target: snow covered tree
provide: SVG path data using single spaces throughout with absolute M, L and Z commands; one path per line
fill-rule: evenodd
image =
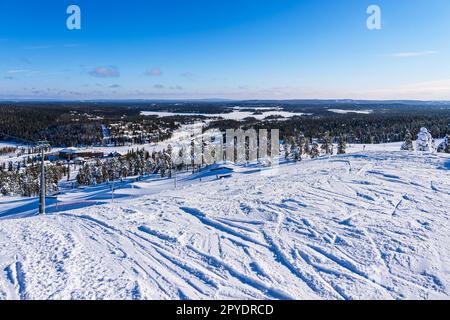
M 290 153 L 291 147 L 288 141 L 290 139 L 286 138 L 285 137 L 284 144 L 284 154 L 285 160 L 288 160 L 290 156 Z
M 77 176 L 77 180 L 78 184 L 83 185 L 88 185 L 86 186 L 92 185 L 94 181 L 94 177 L 93 173 L 92 166 L 88 164 L 85 164 L 84 166 L 79 169 L 79 172 Z
M 322 146 L 321 144 L 321 148 L 325 153 L 327 155 L 332 155 L 333 153 L 333 146 L 331 137 L 328 131 L 326 131 L 321 140 Z
M 145 172 L 145 151 L 146 150 L 142 149 L 137 152 L 137 157 L 138 175 L 143 176 Z
M 178 156 L 179 162 L 176 167 L 177 170 L 179 171 L 183 170 L 183 168 L 185 164 L 185 152 L 184 147 L 180 147 L 178 151 Z
M 444 153 L 450 153 L 450 134 L 447 134 L 443 142 L 438 146 L 437 151 L 437 152 Z
M 107 162 L 107 167 L 108 177 L 110 181 L 113 181 L 119 178 L 120 168 L 120 163 L 118 159 L 116 158 L 114 158 Z
M 15 174 L 9 171 L 4 171 L 0 172 L 0 193 L 3 195 L 14 195 L 19 189 L 19 181 L 16 180 Z
M 412 136 L 409 130 L 407 130 L 405 136 L 405 140 L 402 146 L 401 145 L 401 150 L 410 151 L 414 151 L 413 141 L 412 140 Z
M 93 177 L 94 179 L 93 184 L 95 185 L 104 182 L 102 178 L 102 170 L 100 161 L 97 161 L 96 165 L 93 165 L 92 169 L 93 171 Z
M 315 158 L 319 157 L 320 153 L 319 151 L 319 147 L 317 143 L 313 142 L 315 143 L 312 143 L 310 151 L 310 156 L 311 158 Z
M 172 154 L 173 150 L 171 145 L 169 144 L 167 147 L 167 148 L 166 152 L 163 153 L 163 157 L 165 164 L 166 167 L 168 171 L 168 177 L 171 178 L 172 176 L 172 166 L 173 168 Z
M 346 152 L 346 142 L 343 134 L 341 133 L 339 137 L 338 147 L 337 148 L 337 153 L 340 154 L 345 154 Z
M 304 133 L 300 133 L 300 134 L 298 138 L 298 149 L 300 160 L 302 156 L 303 155 L 305 147 L 305 138 L 303 134 Z
M 309 155 L 311 150 L 311 144 L 310 146 L 311 141 L 310 138 L 305 138 L 304 153 L 307 155 Z
M 120 169 L 119 176 L 122 178 L 126 178 L 128 175 L 130 169 L 129 168 L 129 164 L 124 159 L 120 159 Z
M 145 163 L 145 173 L 148 174 L 152 174 L 154 172 L 156 165 L 154 158 L 149 156 L 146 160 Z
M 191 141 L 190 152 L 190 157 L 192 170 L 192 174 L 196 173 L 195 172 L 195 141 L 193 140 Z M 236 159 L 236 154 L 234 154 L 234 159 Z M 234 151 L 235 153 L 236 151 L 236 147 Z
M 422 127 L 418 135 L 417 144 L 417 150 L 419 151 L 426 152 L 430 152 L 434 151 L 433 148 L 433 139 L 431 135 L 426 128 Z
M 161 178 L 166 176 L 167 164 L 164 155 L 166 151 L 164 149 L 163 152 L 159 152 L 157 157 L 158 161 L 158 166 Z
M 0 194 L 13 196 L 18 195 L 29 197 L 38 195 L 40 186 L 39 187 L 40 166 L 36 165 L 32 165 L 22 170 L 22 168 L 18 171 L 6 171 L 4 170 L 0 171 Z M 58 165 L 50 165 L 46 166 L 46 191 L 51 192 L 58 190 L 58 182 L 64 175 L 64 166 Z
M 297 161 L 301 160 L 300 154 L 299 147 L 295 138 L 296 137 L 291 137 L 290 139 L 289 152 L 292 157 L 295 161 Z

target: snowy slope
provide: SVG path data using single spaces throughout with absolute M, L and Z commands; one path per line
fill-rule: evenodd
M 111 204 L 109 193 L 99 187 L 67 195 L 73 203 L 91 200 L 90 205 L 64 206 L 45 216 L 32 216 L 32 204 L 16 202 L 31 213 L 25 218 L 15 218 L 16 214 L 4 215 L 5 210 L 11 213 L 15 204 L 11 202 L 0 211 L 0 277 L 0 298 L 7 299 L 198 299 L 258 298 L 281 299 L 410 299 L 450 298 L 450 170 L 449 156 L 385 151 L 367 152 L 306 161 L 262 172 L 252 168 L 236 168 L 231 179 L 215 180 L 214 175 L 199 177 L 180 176 L 179 188 L 175 190 L 171 181 L 150 180 L 133 183 L 118 191 L 116 200 Z

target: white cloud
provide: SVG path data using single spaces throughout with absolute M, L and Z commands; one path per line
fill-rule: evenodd
M 154 68 L 150 70 L 148 70 L 145 74 L 149 76 L 160 76 L 162 75 L 162 71 L 161 69 L 156 67 L 157 68 Z
M 414 57 L 424 56 L 429 55 L 433 55 L 439 53 L 436 51 L 431 50 L 427 50 L 425 51 L 406 52 L 401 52 L 392 54 L 391 56 L 399 58 Z
M 95 77 L 106 78 L 115 78 L 120 76 L 120 73 L 117 67 L 111 66 L 107 67 L 103 66 L 104 67 L 100 66 L 101 67 L 97 67 L 93 70 L 89 72 L 90 75 Z
M 11 70 L 8 70 L 7 73 L 10 74 L 26 73 L 30 71 L 31 70 L 25 69 L 15 69 Z

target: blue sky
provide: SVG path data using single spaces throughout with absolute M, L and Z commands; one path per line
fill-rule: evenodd
M 112 99 L 117 98 L 157 99 L 168 98 L 291 99 L 314 98 L 400 99 L 450 100 L 450 1 L 446 0 L 304 0 L 190 0 L 108 0 L 0 0 L 0 98 Z M 382 15 L 382 30 L 371 30 L 366 27 L 367 7 L 372 4 L 380 5 Z M 68 30 L 66 26 L 66 8 L 74 3 L 81 8 L 81 30 Z

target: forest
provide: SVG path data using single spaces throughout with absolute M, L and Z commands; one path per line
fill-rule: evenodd
M 119 146 L 128 143 L 139 144 L 164 140 L 181 124 L 205 118 L 200 116 L 176 116 L 160 118 L 153 116 L 141 116 L 141 111 L 164 111 L 190 113 L 228 113 L 238 106 L 242 110 L 277 108 L 285 111 L 308 114 L 304 116 L 293 117 L 287 120 L 270 117 L 260 121 L 250 117 L 243 121 L 225 120 L 218 120 L 211 123 L 209 128 L 279 128 L 281 137 L 295 135 L 301 131 L 306 137 L 314 138 L 327 131 L 336 139 L 343 132 L 348 142 L 373 143 L 404 141 L 406 129 L 416 136 L 422 126 L 429 128 L 434 137 L 443 137 L 449 132 L 450 116 L 450 105 L 442 102 L 396 101 L 343 101 L 321 100 L 261 101 L 193 101 L 179 102 L 161 101 L 137 101 L 45 102 L 0 102 L 0 140 L 15 141 L 25 143 L 32 141 L 47 140 L 54 146 L 89 146 L 102 143 L 104 136 L 101 125 L 105 125 L 111 130 L 108 142 Z M 371 110 L 369 114 L 347 113 L 340 114 L 331 112 L 333 108 L 344 110 Z
M 354 143 L 376 144 L 381 143 L 404 141 L 407 130 L 414 136 L 417 136 L 421 127 L 429 128 L 433 136 L 437 138 L 444 138 L 450 131 L 450 109 L 422 109 L 424 108 L 413 111 L 400 110 L 385 110 L 368 114 L 360 114 L 352 113 L 344 114 L 328 113 L 321 111 L 321 115 L 291 117 L 290 119 L 281 119 L 274 117 L 267 118 L 262 121 L 257 120 L 254 118 L 247 118 L 243 121 L 227 120 L 218 120 L 210 123 L 209 128 L 216 128 L 223 130 L 230 128 L 236 129 L 239 128 L 247 129 L 251 128 L 258 129 L 265 129 L 278 128 L 280 131 L 280 138 L 284 138 L 301 134 L 310 139 L 319 137 L 325 132 L 329 132 L 335 142 L 341 134 L 345 136 L 347 142 Z
M 128 143 L 137 143 L 156 142 L 170 137 L 171 132 L 177 128 L 179 122 L 183 123 L 183 119 L 175 117 L 161 119 L 154 117 L 140 116 L 140 110 L 134 107 L 123 106 L 112 103 L 105 104 L 97 103 L 37 103 L 25 103 L 6 103 L 0 104 L 0 141 L 13 141 L 25 144 L 33 144 L 42 140 L 48 140 L 53 147 L 88 146 L 97 145 L 104 142 L 104 133 L 101 125 L 111 127 L 111 134 L 108 138 L 108 142 L 117 145 Z
M 283 120 L 274 116 L 259 121 L 251 117 L 241 120 L 217 120 L 210 122 L 208 128 L 230 129 L 243 128 L 268 129 L 275 128 L 279 129 L 281 138 L 302 134 L 308 138 L 316 138 L 328 131 L 335 143 L 342 133 L 349 143 L 378 143 L 404 141 L 407 130 L 416 137 L 421 127 L 427 127 L 435 138 L 441 138 L 450 132 L 450 104 L 410 101 L 385 102 L 349 101 L 292 100 L 294 101 L 272 101 L 170 102 L 119 101 L 113 102 L 42 102 L 0 103 L 0 140 L 21 142 L 25 144 L 42 140 L 48 140 L 52 146 L 66 147 L 71 146 L 89 146 L 107 143 L 116 145 L 133 144 L 140 144 L 165 140 L 182 124 L 205 119 L 196 115 L 175 115 L 170 117 L 142 116 L 141 112 L 146 110 L 175 112 L 228 113 L 238 106 L 242 110 L 253 110 L 257 108 L 277 108 L 286 111 L 307 114 Z M 333 113 L 333 107 L 349 113 Z M 370 113 L 355 113 L 354 110 L 370 110 Z M 101 126 L 107 127 L 109 131 L 105 141 L 105 133 Z

